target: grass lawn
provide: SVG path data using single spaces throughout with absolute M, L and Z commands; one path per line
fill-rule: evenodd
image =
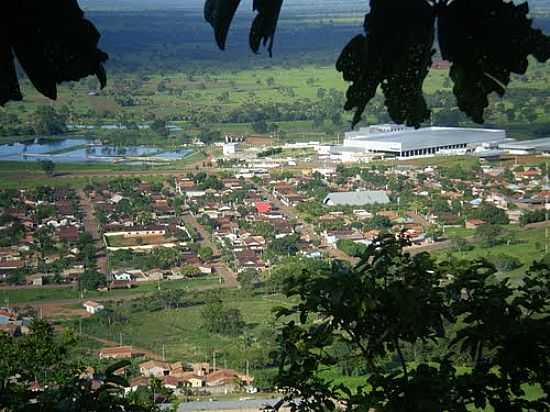
M 475 234 L 475 230 L 469 229 L 467 229 L 463 227 L 449 227 L 444 229 L 445 236 L 451 238 L 455 237 L 459 237 L 464 238 L 472 236 Z
M 256 296 L 243 296 L 240 292 L 223 290 L 223 297 L 224 305 L 228 308 L 239 309 L 246 324 L 245 335 L 253 337 L 251 345 L 246 347 L 241 335 L 233 337 L 228 336 L 212 335 L 202 325 L 201 312 L 205 305 L 200 304 L 178 309 L 138 313 L 124 312 L 128 319 L 127 323 L 117 323 L 109 330 L 101 325 L 87 319 L 85 333 L 100 337 L 117 341 L 121 333 L 125 343 L 159 352 L 163 344 L 165 348 L 166 356 L 169 360 L 199 361 L 206 361 L 210 359 L 214 350 L 218 355 L 219 365 L 225 364 L 229 367 L 242 368 L 242 362 L 249 352 L 249 360 L 254 366 L 254 356 L 252 352 L 266 350 L 253 341 L 263 333 L 273 334 L 275 318 L 271 308 L 288 304 L 286 298 L 280 295 Z M 126 307 L 122 307 L 121 311 L 127 311 Z
M 28 302 L 42 302 L 46 303 L 50 301 L 77 299 L 81 298 L 79 290 L 75 287 L 54 287 L 52 288 L 36 288 L 0 289 L 0 303 L 21 304 Z M 148 282 L 139 284 L 131 289 L 116 289 L 109 292 L 87 291 L 82 298 L 114 297 L 113 298 L 156 292 L 158 286 L 158 282 Z M 219 281 L 218 277 L 203 277 L 199 278 L 186 280 L 170 280 L 160 281 L 161 289 L 190 289 L 216 285 Z
M 521 262 L 523 266 L 515 270 L 500 274 L 503 276 L 507 276 L 515 280 L 519 280 L 528 267 L 534 260 L 541 259 L 544 255 L 545 233 L 545 229 L 534 229 L 528 230 L 515 226 L 507 226 L 507 230 L 513 230 L 516 234 L 517 243 L 509 245 L 505 244 L 498 245 L 490 248 L 485 248 L 475 244 L 472 250 L 465 252 L 457 252 L 453 253 L 454 256 L 467 259 L 484 258 L 490 258 L 502 255 L 510 256 L 518 258 Z M 437 252 L 436 255 L 442 256 L 445 252 Z M 542 245 L 542 249 L 538 248 Z

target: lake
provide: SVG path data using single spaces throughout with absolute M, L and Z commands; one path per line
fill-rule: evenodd
M 10 144 L 0 145 L 0 161 L 27 161 L 50 160 L 61 163 L 119 162 L 130 163 L 149 161 L 172 161 L 182 159 L 189 155 L 192 151 L 187 149 L 170 150 L 147 146 L 120 146 L 97 144 L 92 140 L 80 138 L 68 138 L 58 140 L 38 139 Z

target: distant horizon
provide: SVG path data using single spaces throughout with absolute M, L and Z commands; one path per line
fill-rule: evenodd
M 82 8 L 92 11 L 98 10 L 123 10 L 128 11 L 133 10 L 137 11 L 144 10 L 163 10 L 178 9 L 185 10 L 202 9 L 205 0 L 117 0 L 113 2 L 112 0 L 80 0 L 79 2 Z M 332 6 L 333 9 L 347 9 L 351 12 L 355 12 L 359 9 L 365 11 L 369 9 L 369 0 L 364 0 L 286 0 L 283 6 L 287 9 L 302 8 L 314 4 L 317 9 L 320 6 Z M 535 6 L 535 8 L 540 8 L 544 6 L 550 7 L 550 0 L 527 0 L 530 6 Z M 243 0 L 239 9 L 252 11 L 252 0 Z
M 109 0 L 80 0 L 81 7 L 91 10 L 99 9 L 104 10 L 104 9 L 147 10 L 178 9 L 201 9 L 204 5 L 204 0 L 118 0 L 114 2 Z M 316 6 L 321 5 L 326 5 L 341 8 L 350 7 L 350 11 L 359 7 L 363 8 L 368 6 L 368 2 L 364 0 L 319 0 L 315 2 Z M 304 7 L 312 3 L 312 0 L 294 0 L 288 1 L 284 4 L 284 8 Z M 240 9 L 245 9 L 252 10 L 252 0 L 242 0 Z

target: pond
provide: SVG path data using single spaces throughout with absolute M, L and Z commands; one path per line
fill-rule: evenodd
M 119 162 L 128 163 L 150 161 L 172 161 L 182 159 L 190 154 L 191 150 L 186 149 L 170 150 L 148 146 L 119 146 L 98 144 L 91 140 L 82 138 L 67 138 L 58 140 L 44 139 L 38 139 L 10 144 L 0 145 L 0 161 L 26 161 L 49 160 L 61 163 Z

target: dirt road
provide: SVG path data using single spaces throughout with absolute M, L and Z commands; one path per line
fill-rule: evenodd
M 217 272 L 222 275 L 225 287 L 232 288 L 238 287 L 237 276 L 220 258 L 221 252 L 219 248 L 213 240 L 212 242 L 211 236 L 201 224 L 197 220 L 194 216 L 188 214 L 183 217 L 184 223 L 194 228 L 201 237 L 201 243 L 206 246 L 210 247 L 214 253 L 215 259 L 214 267 Z
M 97 254 L 96 255 L 96 261 L 98 269 L 101 272 L 107 274 L 108 269 L 106 253 L 102 238 L 99 229 L 99 225 L 95 216 L 92 203 L 83 190 L 78 190 L 78 194 L 80 199 L 80 203 L 83 213 L 83 222 L 85 230 L 92 235 L 95 241 Z

